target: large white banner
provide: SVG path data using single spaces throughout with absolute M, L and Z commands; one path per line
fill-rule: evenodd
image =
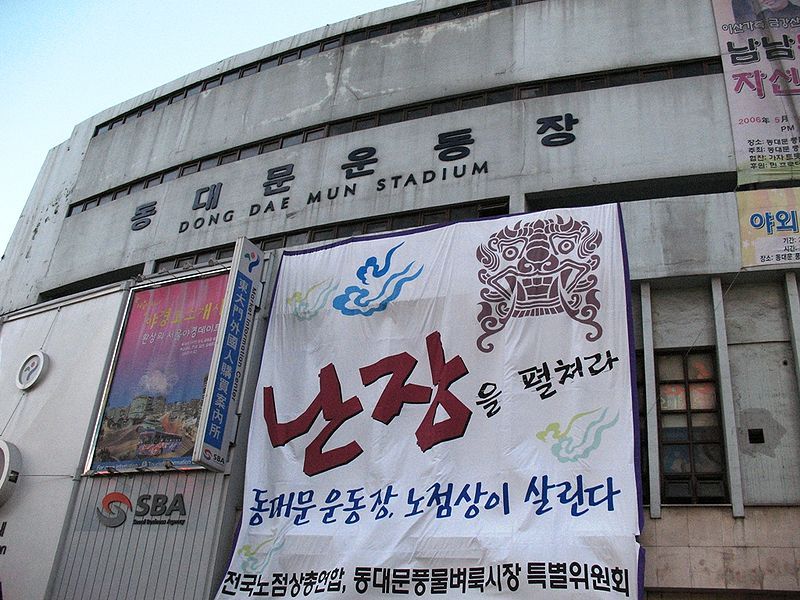
M 380 598 L 407 595 L 420 597 L 637 598 L 640 586 L 639 544 L 640 511 L 627 280 L 618 206 L 550 211 L 351 240 L 306 252 L 285 252 L 277 281 L 249 437 L 243 519 L 238 542 L 218 597 Z

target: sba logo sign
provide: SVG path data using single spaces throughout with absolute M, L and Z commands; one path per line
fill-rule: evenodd
M 187 515 L 183 495 L 179 493 L 173 496 L 171 500 L 166 494 L 142 494 L 137 498 L 134 516 L 138 518 L 149 517 L 164 517 L 168 519 L 176 512 L 181 518 Z M 104 526 L 113 528 L 122 525 L 126 520 L 128 512 L 134 510 L 131 500 L 124 494 L 120 492 L 111 492 L 104 497 L 101 503 L 101 507 L 96 507 L 96 512 L 99 522 Z M 159 524 L 162 522 L 157 520 L 140 521 L 134 520 L 135 524 Z

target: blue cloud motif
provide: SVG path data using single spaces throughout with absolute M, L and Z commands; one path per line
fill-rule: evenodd
M 348 286 L 343 293 L 335 297 L 332 304 L 335 309 L 347 316 L 361 315 L 368 316 L 386 309 L 388 305 L 400 295 L 402 288 L 406 283 L 415 279 L 423 272 L 424 265 L 419 267 L 416 272 L 411 273 L 414 266 L 413 261 L 397 272 L 390 273 L 393 253 L 405 242 L 402 242 L 389 250 L 383 260 L 383 265 L 380 264 L 377 257 L 371 256 L 356 270 L 356 276 L 363 286 L 355 285 Z

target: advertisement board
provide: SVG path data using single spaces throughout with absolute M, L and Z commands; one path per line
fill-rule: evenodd
M 784 189 L 771 189 L 737 192 L 737 199 L 741 244 L 742 267 L 763 267 L 795 263 L 800 263 L 800 238 L 797 215 L 800 208 L 800 188 L 786 188 Z
M 89 473 L 114 472 L 145 468 L 154 469 L 191 466 L 200 415 L 220 319 L 228 275 L 224 273 L 202 278 L 188 279 L 155 287 L 132 290 L 123 331 L 118 346 L 94 445 L 87 466 Z
M 245 238 L 239 238 L 232 259 L 232 270 L 228 282 L 223 312 L 221 333 L 214 351 L 209 379 L 212 384 L 206 387 L 200 428 L 201 434 L 196 441 L 193 456 L 194 462 L 218 471 L 224 470 L 227 460 L 227 451 L 233 435 L 229 414 L 239 400 L 243 370 L 254 311 L 261 288 L 260 279 L 264 263 L 262 249 Z
M 354 239 L 305 251 L 285 251 L 276 283 L 249 434 L 242 525 L 218 598 L 267 596 L 369 598 L 409 595 L 421 596 L 551 598 L 557 589 L 569 597 L 636 598 L 641 586 L 639 472 L 627 269 L 617 205 L 512 216 Z
M 800 82 L 798 54 L 798 28 L 800 24 L 800 7 L 792 0 L 712 0 L 722 60 L 733 135 L 739 185 L 769 181 L 792 180 L 800 177 L 800 130 L 798 126 L 798 103 L 796 99 L 800 96 Z

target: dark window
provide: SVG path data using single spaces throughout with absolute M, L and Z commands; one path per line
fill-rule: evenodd
M 641 82 L 649 82 L 663 80 L 669 78 L 669 68 L 655 68 L 653 69 L 648 69 L 642 70 L 641 75 Z
M 280 64 L 285 64 L 299 59 L 300 54 L 299 50 L 295 50 L 295 51 L 282 55 L 280 60 Z
M 336 229 L 336 238 L 343 238 L 361 234 L 363 229 L 362 223 L 358 222 L 350 223 L 340 224 Z
M 419 222 L 419 213 L 413 213 L 411 214 L 396 216 L 392 218 L 392 229 L 401 229 L 418 226 Z
M 262 61 L 260 69 L 262 71 L 278 66 L 279 62 L 280 62 L 279 57 L 273 57 Z
M 438 21 L 438 16 L 435 12 L 431 14 L 428 14 L 417 17 L 417 27 L 421 27 L 427 25 L 435 23 Z
M 461 109 L 467 109 L 485 106 L 485 96 L 481 94 L 481 95 L 464 98 L 461 99 Z
M 520 89 L 519 99 L 525 99 L 544 96 L 545 94 L 545 88 L 544 84 L 524 87 Z
M 217 252 L 217 259 L 222 260 L 227 259 L 232 257 L 234 252 L 234 246 L 229 246 L 219 249 Z
M 309 47 L 303 48 L 300 52 L 300 57 L 303 58 L 309 57 L 318 54 L 320 50 L 319 45 L 315 45 Z
M 98 205 L 101 205 L 106 204 L 112 201 L 113 199 L 113 194 L 109 193 L 107 193 L 102 195 L 99 199 Z
M 608 77 L 608 83 L 610 87 L 628 85 L 634 84 L 639 82 L 640 75 L 637 70 L 632 72 L 611 73 Z
M 599 76 L 597 77 L 590 77 L 579 80 L 579 87 L 581 91 L 585 91 L 589 90 L 600 89 L 608 87 L 608 80 L 606 76 Z
M 498 90 L 491 92 L 487 93 L 487 104 L 491 104 L 500 103 L 511 101 L 514 99 L 514 88 L 510 89 L 502 90 Z
M 221 83 L 221 77 L 217 77 L 208 81 L 204 83 L 203 89 L 206 90 L 212 89 L 220 85 Z
M 385 125 L 395 123 L 403 120 L 403 110 L 394 110 L 383 113 L 379 115 L 379 125 Z
M 261 154 L 280 149 L 280 140 L 271 140 L 264 143 L 260 145 L 260 152 Z
M 186 93 L 186 97 L 192 96 L 198 94 L 202 89 L 202 83 L 197 83 L 187 88 Z
M 258 64 L 254 65 L 253 65 L 243 68 L 241 76 L 243 77 L 247 77 L 254 74 L 258 72 L 259 68 Z
M 548 93 L 551 95 L 555 95 L 569 93 L 576 91 L 576 81 L 574 80 L 564 79 L 566 80 L 559 80 L 548 82 Z
M 114 200 L 128 195 L 129 191 L 129 187 L 125 187 L 114 192 L 113 197 Z
M 164 183 L 176 179 L 178 176 L 178 169 L 176 168 L 168 171 L 163 174 L 162 181 Z
M 452 99 L 450 100 L 440 101 L 432 104 L 431 111 L 432 115 L 444 114 L 458 110 L 458 99 Z
M 217 166 L 219 162 L 219 156 L 215 156 L 210 158 L 205 159 L 200 162 L 200 171 L 206 170 Z
M 238 150 L 233 150 L 235 151 L 228 152 L 221 155 L 219 160 L 219 164 L 222 165 L 237 161 L 238 159 Z
M 241 149 L 240 154 L 240 160 L 242 160 L 255 156 L 259 153 L 259 145 L 252 145 Z
M 325 137 L 325 130 L 324 126 L 319 128 L 310 130 L 305 132 L 304 140 L 307 142 L 323 138 Z
M 409 120 L 426 117 L 429 116 L 430 110 L 430 105 L 426 105 L 421 107 L 409 108 L 406 113 L 406 119 Z
M 170 97 L 170 103 L 174 103 L 183 99 L 186 95 L 186 90 L 180 90 L 180 91 L 173 93 Z
M 656 360 L 660 458 L 661 464 L 661 490 L 663 503 L 711 503 L 728 502 L 726 472 L 716 376 L 715 355 L 711 350 L 693 350 L 689 352 L 657 352 Z
M 428 212 L 423 214 L 422 225 L 441 223 L 447 221 L 447 211 L 435 211 L 433 212 Z
M 387 231 L 389 229 L 389 225 L 388 220 L 384 219 L 377 221 L 372 221 L 365 224 L 365 233 L 374 233 Z
M 329 126 L 329 135 L 332 136 L 339 135 L 351 132 L 353 127 L 353 122 L 350 120 L 342 122 L 334 123 Z
M 376 119 L 374 115 L 365 118 L 355 119 L 355 130 L 358 131 L 367 129 L 372 128 L 376 126 Z
M 373 28 L 368 31 L 367 37 L 371 39 L 385 35 L 389 32 L 389 26 L 381 26 L 379 27 Z
M 321 51 L 325 51 L 336 48 L 341 46 L 341 38 L 335 38 L 335 39 L 324 41 L 321 46 Z
M 286 236 L 286 241 L 285 243 L 286 247 L 294 246 L 304 244 L 308 242 L 308 232 L 304 231 Z
M 344 42 L 345 44 L 349 44 L 358 42 L 366 39 L 366 31 L 362 30 L 360 31 L 352 32 L 345 35 Z
M 409 18 L 398 21 L 391 24 L 391 32 L 398 32 L 414 28 L 415 26 L 415 18 Z
M 698 62 L 691 62 L 673 66 L 673 78 L 700 76 L 705 74 L 705 69 L 703 64 Z
M 302 143 L 303 137 L 303 133 L 298 133 L 296 134 L 288 135 L 283 137 L 281 147 L 284 148 L 298 144 Z
M 191 164 L 181 167 L 179 176 L 182 177 L 191 174 L 196 173 L 199 169 L 199 163 L 196 162 Z
M 129 193 L 135 193 L 144 190 L 145 186 L 145 182 L 144 180 L 133 183 L 130 187 L 130 189 Z
M 462 6 L 460 7 L 456 7 L 444 10 L 440 12 L 439 22 L 451 20 L 459 18 L 466 16 L 466 9 Z
M 155 103 L 154 110 L 159 110 L 167 106 L 170 102 L 170 98 L 166 97 L 159 100 Z
M 261 243 L 261 248 L 264 250 L 283 248 L 285 243 L 285 239 L 282 235 L 278 237 L 272 238 L 265 240 Z
M 221 82 L 223 85 L 240 78 L 240 71 L 237 71 L 229 73 L 223 75 Z
M 325 241 L 334 239 L 335 236 L 333 228 L 326 228 L 322 229 L 318 229 L 312 232 L 311 241 Z
M 145 186 L 147 188 L 154 187 L 160 184 L 161 182 L 162 177 L 159 173 L 159 175 L 154 176 L 147 179 Z

